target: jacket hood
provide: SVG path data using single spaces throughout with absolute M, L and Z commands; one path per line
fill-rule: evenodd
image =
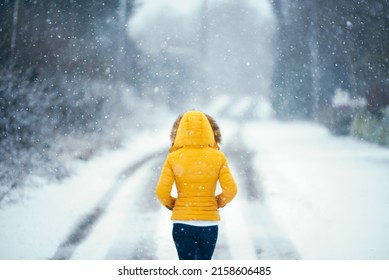
M 171 133 L 172 147 L 170 151 L 176 150 L 185 146 L 209 146 L 218 149 L 218 143 L 220 143 L 221 137 L 220 130 L 218 126 L 213 118 L 199 111 L 190 111 L 178 117 L 173 126 Z

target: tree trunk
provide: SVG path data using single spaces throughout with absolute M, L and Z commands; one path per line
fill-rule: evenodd
M 125 74 L 124 75 L 125 69 L 125 56 L 126 34 L 126 30 L 127 8 L 127 0 L 119 0 L 118 13 L 118 22 L 119 26 L 118 31 L 119 29 L 118 36 L 118 41 L 117 60 L 118 78 L 120 79 L 124 78 Z
M 20 0 L 16 0 L 14 5 L 13 16 L 12 24 L 11 43 L 11 54 L 13 58 L 16 46 L 16 42 L 18 30 L 18 20 L 19 10 Z
M 310 6 L 310 17 L 311 21 L 310 28 L 309 45 L 311 60 L 311 68 L 310 66 L 311 71 L 312 83 L 312 112 L 313 118 L 317 120 L 319 107 L 320 83 L 320 73 L 321 71 L 319 63 L 319 40 L 317 32 L 318 32 L 317 27 L 317 8 L 313 2 L 309 4 Z

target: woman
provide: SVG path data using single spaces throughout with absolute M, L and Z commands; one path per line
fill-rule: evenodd
M 159 181 L 156 188 L 157 197 L 163 205 L 172 211 L 171 218 L 173 222 L 173 238 L 177 251 L 180 260 L 194 260 L 199 259 L 206 260 L 211 259 L 215 248 L 218 235 L 218 223 L 220 219 L 218 208 L 223 207 L 233 199 L 237 192 L 236 184 L 228 166 L 226 157 L 219 149 L 218 143 L 220 143 L 221 137 L 219 128 L 213 118 L 199 111 L 189 111 L 177 119 L 173 126 L 171 134 L 172 146 L 163 167 Z M 177 189 L 177 198 L 171 195 L 172 187 L 174 183 Z M 219 180 L 222 192 L 216 195 L 216 187 Z

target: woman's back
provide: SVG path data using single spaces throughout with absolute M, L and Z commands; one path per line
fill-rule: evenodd
M 174 177 L 178 195 L 172 215 L 172 220 L 220 220 L 218 210 L 219 206 L 215 194 L 218 179 L 220 184 L 225 191 L 224 196 L 231 197 L 235 196 L 236 190 L 235 183 L 229 171 L 225 155 L 221 152 L 211 147 L 184 147 L 168 155 L 167 162 L 171 171 L 167 170 L 162 171 L 168 173 L 168 178 Z M 169 175 L 170 172 L 174 173 Z

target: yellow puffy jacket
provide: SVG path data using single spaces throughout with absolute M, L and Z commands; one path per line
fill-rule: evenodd
M 189 111 L 183 115 L 179 122 L 178 128 L 176 132 L 174 142 L 165 162 L 156 189 L 156 193 L 158 198 L 162 204 L 173 211 L 171 218 L 173 220 L 192 220 L 215 221 L 220 220 L 218 208 L 223 207 L 234 198 L 237 192 L 237 187 L 229 168 L 227 162 L 225 155 L 219 151 L 211 125 L 207 117 L 204 113 L 197 111 Z M 171 195 L 172 187 L 175 182 L 178 196 L 177 199 Z M 222 190 L 221 194 L 215 194 L 218 179 Z

